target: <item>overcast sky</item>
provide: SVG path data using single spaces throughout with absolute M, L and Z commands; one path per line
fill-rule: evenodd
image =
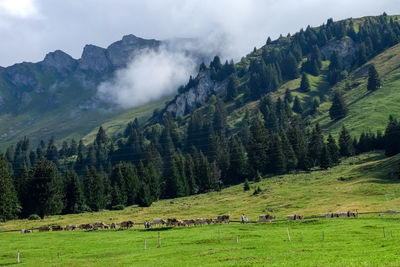
M 385 10 L 388 14 L 400 14 L 399 0 L 252 0 L 0 0 L 0 66 L 7 66 L 17 62 L 42 60 L 46 53 L 58 49 L 65 51 L 74 57 L 79 59 L 84 44 L 93 44 L 105 47 L 127 34 L 134 34 L 143 38 L 166 39 L 180 37 L 214 38 L 224 36 L 228 56 L 241 57 L 251 50 L 254 46 L 258 47 L 263 44 L 268 36 L 275 38 L 281 33 L 285 35 L 289 32 L 293 33 L 308 25 L 316 26 L 321 24 L 331 17 L 335 20 L 351 17 L 382 14 Z

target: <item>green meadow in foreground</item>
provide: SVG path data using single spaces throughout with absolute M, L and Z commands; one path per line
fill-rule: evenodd
M 358 218 L 314 219 L 299 221 L 243 225 L 238 223 L 192 227 L 151 229 L 116 230 L 35 233 L 31 234 L 5 233 L 0 234 L 0 265 L 14 265 L 17 261 L 17 250 L 21 252 L 21 265 L 28 266 L 384 266 L 400 266 L 400 255 L 397 251 L 400 240 L 400 227 L 398 215 L 381 214 L 383 215 L 362 215 Z M 161 236 L 161 247 L 157 248 L 158 231 Z M 146 249 L 144 249 L 144 240 L 146 240 Z

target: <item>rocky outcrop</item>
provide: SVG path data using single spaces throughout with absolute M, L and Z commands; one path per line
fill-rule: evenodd
M 187 114 L 193 111 L 197 108 L 203 104 L 208 101 L 209 97 L 214 94 L 221 92 L 227 88 L 227 81 L 219 82 L 214 81 L 211 79 L 209 71 L 200 72 L 197 78 L 198 82 L 197 85 L 191 88 L 187 91 L 177 96 L 174 101 L 168 104 L 166 108 L 166 112 L 170 112 L 174 117 L 179 117 Z
M 325 46 L 321 48 L 321 52 L 325 57 L 329 58 L 334 51 L 336 51 L 340 57 L 344 59 L 344 64 L 349 64 L 350 62 L 350 57 L 354 55 L 356 52 L 358 47 L 356 43 L 350 38 L 347 37 L 340 40 L 335 40 L 328 42 Z
M 31 90 L 36 90 L 39 86 L 38 80 L 36 78 L 34 73 L 31 68 L 33 63 L 22 63 L 20 64 L 16 64 L 5 69 L 5 71 L 8 76 L 8 80 L 15 86 L 21 88 L 27 88 Z
M 134 56 L 135 52 L 139 51 L 143 49 L 156 49 L 161 45 L 161 41 L 156 40 L 152 39 L 150 40 L 139 38 L 134 35 L 126 35 L 121 40 L 114 43 L 110 45 L 107 49 L 107 55 L 110 62 L 114 68 L 119 68 L 126 67 L 127 63 L 128 63 L 132 56 Z
M 79 69 L 82 70 L 87 71 L 91 71 L 97 73 L 102 73 L 110 71 L 112 67 L 109 60 L 107 56 L 107 50 L 103 48 L 93 45 L 86 45 L 84 48 L 81 59 L 79 61 Z
M 73 59 L 71 56 L 60 50 L 55 51 L 47 54 L 41 64 L 43 66 L 46 68 L 53 69 L 59 73 L 72 72 L 75 68 L 77 64 L 77 60 Z

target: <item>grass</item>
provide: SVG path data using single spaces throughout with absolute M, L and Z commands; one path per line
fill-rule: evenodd
M 306 216 L 353 210 L 361 212 L 374 211 L 399 210 L 400 204 L 400 187 L 397 167 L 400 162 L 400 155 L 387 158 L 379 151 L 349 158 L 330 170 L 315 170 L 308 172 L 269 177 L 257 183 L 251 183 L 251 191 L 243 191 L 243 184 L 224 189 L 220 192 L 214 192 L 181 198 L 157 201 L 150 208 L 128 207 L 121 211 L 103 211 L 91 213 L 50 216 L 38 221 L 18 220 L 3 223 L 0 227 L 0 231 L 36 227 L 55 224 L 65 225 L 70 224 L 92 223 L 96 221 L 103 221 L 107 223 L 132 220 L 139 224 L 133 230 L 121 231 L 117 230 L 36 233 L 31 234 L 9 233 L 0 233 L 0 265 L 15 265 L 17 252 L 21 250 L 22 264 L 29 266 L 129 266 L 258 266 L 380 266 L 399 266 L 400 256 L 395 253 L 400 236 L 399 214 L 361 215 L 357 218 L 313 219 L 292 222 L 282 221 L 271 223 L 241 225 L 237 223 L 184 228 L 166 228 L 150 231 L 143 229 L 142 222 L 156 218 L 177 218 L 181 219 L 200 218 L 213 218 L 218 215 L 229 214 L 232 220 L 239 220 L 242 213 L 246 214 L 251 221 L 257 221 L 259 215 L 268 213 L 284 220 L 288 214 L 300 214 Z M 157 231 L 161 231 L 162 247 L 157 249 Z M 258 186 L 263 190 L 259 195 L 253 195 L 253 191 Z M 291 241 L 288 241 L 286 229 L 290 231 Z M 143 243 L 146 238 L 147 250 L 143 250 Z M 383 239 L 383 227 L 387 237 Z M 323 231 L 326 240 L 321 240 Z M 234 240 L 239 237 L 239 244 Z
M 17 251 L 21 251 L 21 264 L 27 266 L 382 266 L 398 266 L 400 262 L 400 255 L 396 253 L 400 236 L 399 216 L 386 214 L 382 216 L 362 216 L 358 218 L 316 219 L 301 221 L 241 225 L 237 223 L 226 225 L 214 225 L 199 227 L 173 228 L 154 229 L 150 231 L 139 229 L 121 231 L 117 230 L 36 233 L 31 234 L 5 233 L 0 234 L 1 240 L 0 265 L 16 265 Z M 157 246 L 158 230 L 161 236 L 161 248 Z M 287 230 L 289 232 L 291 241 L 288 240 Z M 384 227 L 386 238 L 382 235 Z M 146 240 L 146 251 L 144 247 L 144 240 Z

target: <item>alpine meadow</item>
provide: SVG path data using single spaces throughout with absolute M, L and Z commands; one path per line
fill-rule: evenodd
M 254 23 L 274 22 L 282 29 L 293 22 L 300 31 L 264 38 L 263 45 L 231 59 L 231 49 L 238 43 L 235 35 L 218 35 L 217 4 L 214 9 L 202 9 L 208 2 L 198 6 L 195 0 L 162 13 L 163 5 L 152 0 L 147 4 L 125 3 L 106 4 L 99 0 L 98 8 L 82 0 L 82 6 L 50 3 L 45 0 L 0 3 L 0 35 L 14 24 L 17 31 L 34 30 L 41 23 L 55 21 L 37 32 L 57 38 L 53 28 L 65 18 L 56 8 L 63 8 L 81 23 L 77 29 L 73 21 L 65 30 L 70 37 L 64 48 L 98 34 L 94 23 L 100 13 L 105 38 L 126 23 L 145 36 L 153 36 L 152 27 L 159 30 L 160 39 L 146 39 L 130 34 L 106 47 L 86 45 L 78 59 L 60 50 L 48 53 L 42 61 L 18 63 L 8 67 L 0 67 L 0 228 L 0 265 L 51 266 L 400 266 L 400 257 L 396 251 L 400 235 L 400 15 L 386 14 L 336 20 L 328 17 L 323 25 L 302 27 L 295 17 L 259 19 L 254 0 L 248 2 L 232 27 L 245 22 L 254 14 Z M 195 34 L 179 36 L 181 27 L 207 33 L 207 37 Z M 27 34 L 33 54 L 44 43 Z M 239 0 L 226 6 L 227 12 L 243 7 Z M 253 29 L 241 34 L 240 40 L 252 41 Z M 94 11 L 83 19 L 81 12 L 87 4 Z M 378 9 L 369 2 L 365 7 L 366 15 Z M 347 10 L 331 9 L 339 17 L 347 16 Z M 204 13 L 210 14 L 209 23 L 196 18 Z M 202 23 L 215 26 L 215 32 L 202 28 Z M 171 22 L 170 29 L 160 26 L 165 18 Z M 198 14 L 185 18 L 193 8 Z M 127 16 L 123 6 L 134 12 Z M 280 4 L 270 10 L 284 10 Z M 83 29 L 94 26 L 92 34 Z M 10 38 L 4 43 L 11 45 L 14 39 Z M 139 26 L 136 19 L 144 20 Z

